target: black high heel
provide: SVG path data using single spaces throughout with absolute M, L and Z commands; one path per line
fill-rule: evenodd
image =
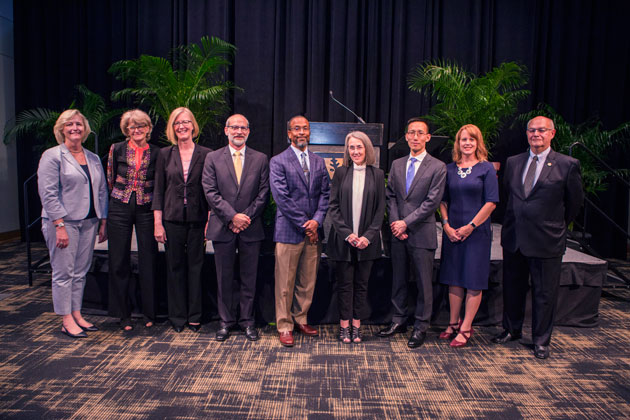
M 352 342 L 357 343 L 361 343 L 362 341 L 362 336 L 360 328 L 360 326 L 358 327 L 353 325 L 352 327 L 351 338 Z
M 350 333 L 350 327 L 340 327 L 339 334 L 339 341 L 343 342 L 344 344 L 348 344 L 351 342 Z
M 77 334 L 73 334 L 66 330 L 62 325 L 61 332 L 64 334 L 72 338 L 86 338 L 87 336 L 87 334 L 83 331 Z

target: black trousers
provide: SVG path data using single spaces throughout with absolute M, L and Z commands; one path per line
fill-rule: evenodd
M 217 293 L 218 311 L 222 326 L 231 327 L 238 323 L 243 328 L 254 325 L 254 302 L 259 255 L 262 241 L 245 242 L 237 234 L 231 241 L 223 242 L 213 242 L 215 253 L 215 262 L 217 277 Z M 238 265 L 240 283 L 235 275 L 235 266 Z M 238 248 L 238 257 L 235 253 Z
M 531 276 L 532 302 L 532 340 L 535 345 L 549 345 L 552 333 L 560 278 L 562 257 L 542 258 L 526 257 L 518 251 L 514 254 L 503 249 L 503 327 L 512 333 L 521 333 L 525 314 L 526 298 L 529 287 L 529 280 Z
M 130 297 L 136 295 L 135 287 L 136 283 L 132 281 L 132 272 L 130 255 L 132 232 L 135 225 L 138 254 L 138 263 L 140 298 L 140 308 L 146 320 L 154 320 L 156 315 L 155 280 L 155 270 L 158 248 L 154 236 L 154 220 L 151 204 L 143 205 L 136 205 L 135 193 L 133 193 L 128 204 L 122 202 L 116 199 L 110 198 L 107 223 L 109 266 L 109 302 L 108 309 L 111 316 L 118 317 L 125 321 L 130 320 L 132 307 Z
M 418 289 L 414 318 L 414 328 L 424 332 L 429 328 L 432 311 L 433 297 L 433 289 L 432 285 L 433 275 L 433 266 L 435 250 L 412 247 L 403 241 L 392 241 L 391 250 L 392 274 L 392 288 L 393 322 L 403 324 L 407 322 L 409 316 L 407 303 L 408 295 L 408 284 L 409 272 L 408 267 L 411 265 Z
M 200 323 L 202 314 L 202 290 L 201 275 L 205 253 L 204 242 L 204 232 L 205 222 L 180 222 L 164 221 L 164 226 L 166 233 L 166 241 L 165 245 L 166 255 L 167 277 L 168 317 L 173 326 L 182 327 L 188 322 L 193 323 Z
M 338 304 L 340 319 L 345 321 L 352 319 L 361 320 L 367 318 L 367 289 L 373 263 L 373 260 L 363 261 L 358 261 L 356 257 L 356 251 L 351 249 L 352 261 L 335 261 L 335 270 L 337 281 Z

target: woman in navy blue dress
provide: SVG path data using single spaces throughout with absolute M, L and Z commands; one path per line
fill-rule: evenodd
M 442 217 L 443 233 L 440 275 L 440 282 L 449 286 L 450 319 L 448 328 L 440 334 L 440 339 L 452 339 L 450 346 L 455 347 L 464 347 L 473 333 L 472 323 L 481 303 L 482 291 L 488 287 L 490 256 L 492 238 L 490 216 L 499 200 L 497 175 L 493 165 L 486 160 L 488 155 L 481 132 L 477 126 L 470 124 L 461 127 L 456 136 L 452 154 L 454 163 L 447 165 L 446 189 L 440 207 Z M 461 320 L 460 313 L 465 296 L 465 316 Z

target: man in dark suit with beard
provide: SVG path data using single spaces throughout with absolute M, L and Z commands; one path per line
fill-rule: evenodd
M 212 240 L 215 253 L 215 261 L 217 276 L 217 294 L 218 310 L 221 321 L 220 327 L 216 334 L 216 341 L 224 341 L 230 336 L 230 329 L 238 323 L 244 331 L 247 339 L 253 341 L 258 340 L 259 336 L 254 324 L 254 300 L 258 261 L 261 243 L 264 238 L 263 226 L 261 218 L 269 193 L 269 169 L 266 155 L 245 146 L 249 133 L 249 122 L 243 115 L 235 114 L 227 119 L 224 131 L 228 139 L 228 145 L 207 155 L 204 166 L 202 181 L 206 197 L 211 211 L 206 234 L 207 239 Z M 237 249 L 240 275 L 240 292 L 234 274 Z M 236 296 L 239 296 L 240 313 L 237 318 Z
M 529 276 L 531 278 L 532 300 L 532 335 L 535 357 L 542 359 L 548 358 L 561 270 L 562 257 L 566 248 L 567 227 L 579 212 L 583 199 L 583 193 L 579 163 L 576 159 L 553 151 L 550 146 L 556 132 L 552 120 L 538 115 L 527 123 L 527 136 L 531 151 L 508 158 L 506 164 L 504 184 L 508 197 L 501 238 L 503 250 L 503 323 L 504 331 L 492 339 L 497 345 L 521 338 Z

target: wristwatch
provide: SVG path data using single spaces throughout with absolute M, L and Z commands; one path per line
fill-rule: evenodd
M 473 229 L 477 228 L 477 226 L 473 221 L 469 221 L 471 222 L 467 223 L 473 227 Z
M 65 225 L 66 224 L 62 221 L 63 222 L 60 222 L 54 225 L 56 229 L 57 228 L 64 227 Z

